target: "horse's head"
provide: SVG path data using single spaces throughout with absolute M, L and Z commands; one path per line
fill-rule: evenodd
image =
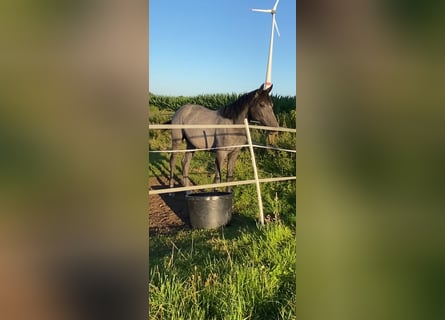
M 254 97 L 250 105 L 249 112 L 249 120 L 259 121 L 263 126 L 278 127 L 279 125 L 273 110 L 273 102 L 270 96 L 270 92 L 273 85 L 266 89 L 261 84 L 260 88 L 255 91 Z M 269 139 L 269 143 L 273 144 L 276 136 L 278 132 L 274 131 L 269 131 L 268 137 Z

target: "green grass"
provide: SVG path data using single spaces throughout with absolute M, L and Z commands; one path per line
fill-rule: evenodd
M 255 185 L 236 186 L 232 189 L 234 214 L 230 225 L 216 230 L 188 230 L 169 235 L 150 235 L 149 301 L 150 305 L 150 319 L 296 319 L 295 300 L 295 268 L 296 262 L 295 221 L 296 204 L 295 181 L 260 184 L 265 215 L 275 217 L 276 221 L 262 227 L 257 224 L 258 208 Z M 237 95 L 215 95 L 192 97 L 162 97 L 150 95 L 150 123 L 161 123 L 169 119 L 174 110 L 184 103 L 197 103 L 216 108 L 235 99 Z M 295 176 L 295 155 L 279 151 L 255 149 L 260 177 Z M 214 175 L 214 155 L 206 152 L 196 152 L 191 164 L 189 178 L 196 184 L 212 183 Z M 281 112 L 277 114 L 281 126 L 295 127 L 295 97 L 273 97 L 275 105 Z M 168 153 L 150 153 L 150 176 L 166 176 L 169 170 Z M 253 171 L 249 152 L 245 148 L 241 153 L 236 165 L 235 180 L 253 179 Z M 150 150 L 171 149 L 169 131 L 152 130 L 149 137 Z M 284 149 L 295 149 L 295 134 L 281 133 L 277 144 Z M 262 132 L 252 131 L 253 141 L 265 144 L 265 137 Z M 181 178 L 179 159 L 177 165 L 177 178 Z
M 261 227 L 257 226 L 246 228 L 229 227 L 211 231 L 190 231 L 171 236 L 157 237 L 150 241 L 150 319 L 295 319 L 295 238 L 294 230 L 284 224 L 276 223 Z

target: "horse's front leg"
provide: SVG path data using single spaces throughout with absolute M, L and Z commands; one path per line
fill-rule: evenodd
M 236 161 L 239 155 L 240 151 L 240 149 L 238 148 L 229 153 L 227 163 L 227 182 L 229 182 L 233 180 L 233 175 Z M 227 192 L 231 192 L 231 187 L 229 186 L 226 188 Z
M 223 165 L 223 163 L 226 157 L 226 152 L 222 152 L 220 151 L 216 153 L 215 164 L 216 169 L 214 183 L 220 183 L 221 181 L 221 169 Z M 217 189 L 215 186 L 214 191 L 217 191 Z

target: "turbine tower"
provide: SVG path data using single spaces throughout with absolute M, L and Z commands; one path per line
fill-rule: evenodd
M 264 85 L 264 89 L 268 88 L 272 85 L 271 81 L 272 71 L 272 57 L 273 49 L 274 31 L 276 30 L 279 37 L 280 35 L 279 30 L 275 18 L 276 10 L 279 0 L 276 0 L 276 1 L 273 8 L 271 9 L 251 9 L 252 11 L 269 13 L 272 14 L 272 27 L 270 39 L 269 53 L 268 58 L 266 75 L 266 79 Z

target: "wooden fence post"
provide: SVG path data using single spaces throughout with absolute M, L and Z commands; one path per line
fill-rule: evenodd
M 246 134 L 248 142 L 249 148 L 251 154 L 252 164 L 254 172 L 254 176 L 256 187 L 257 192 L 259 209 L 260 217 L 260 221 L 261 225 L 264 225 L 264 218 L 262 200 L 261 194 L 260 185 L 257 169 L 255 156 L 251 137 L 250 132 L 248 121 L 247 119 L 244 119 L 244 122 L 246 130 Z

